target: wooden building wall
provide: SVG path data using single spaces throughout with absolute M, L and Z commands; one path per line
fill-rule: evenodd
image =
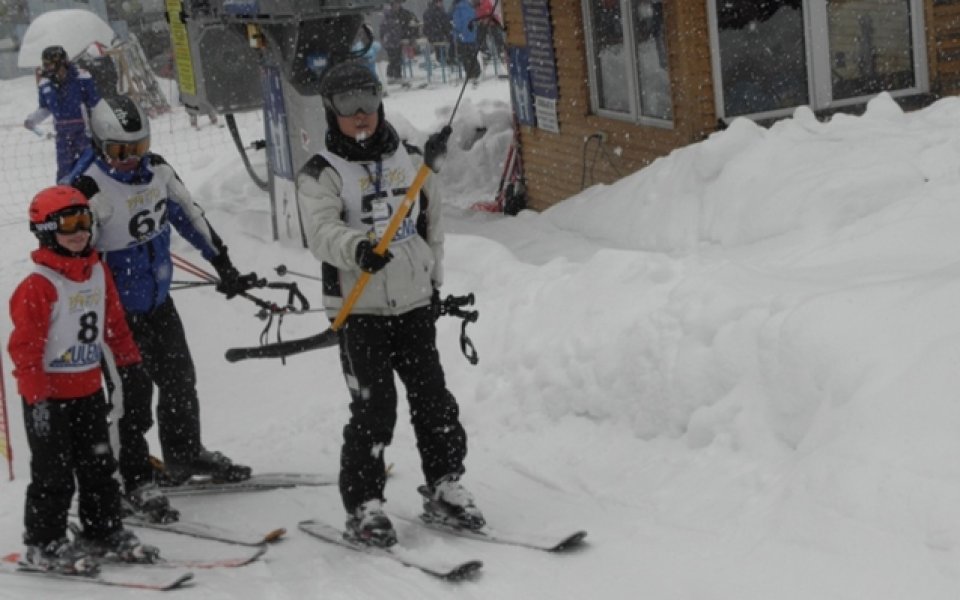
M 960 91 L 960 0 L 926 0 L 928 58 L 931 74 L 931 91 L 938 96 L 957 95 Z
M 549 0 L 560 96 L 557 105 L 560 133 L 556 134 L 533 127 L 521 127 L 521 140 L 530 209 L 542 210 L 596 183 L 610 183 L 637 170 L 677 148 L 703 139 L 717 129 L 708 27 L 707 0 L 663 0 L 664 15 L 673 97 L 674 128 L 668 129 L 591 115 L 586 46 L 581 0 Z M 960 93 L 960 0 L 924 0 L 931 93 L 935 97 Z M 501 0 L 509 46 L 526 45 L 520 0 Z M 596 137 L 586 144 L 590 136 L 599 133 L 605 135 L 604 148 L 598 148 Z
M 629 174 L 676 148 L 701 139 L 716 128 L 713 95 L 705 2 L 672 2 L 668 0 L 664 3 L 670 73 L 673 89 L 674 128 L 644 126 L 626 121 L 591 115 L 584 29 L 580 0 L 550 0 L 560 98 L 556 104 L 561 133 L 557 134 L 532 127 L 520 128 L 529 207 L 541 210 L 580 191 L 583 187 L 602 182 L 609 183 Z M 508 44 L 519 46 L 526 44 L 519 0 L 507 0 L 502 4 Z M 596 139 L 586 142 L 595 133 L 604 134 L 603 148 L 598 147 Z

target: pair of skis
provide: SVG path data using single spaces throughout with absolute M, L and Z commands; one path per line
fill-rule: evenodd
M 157 563 L 143 565 L 109 562 L 101 563 L 99 573 L 91 575 L 76 575 L 47 571 L 25 563 L 19 553 L 11 553 L 0 557 L 0 573 L 7 573 L 108 586 L 159 591 L 168 591 L 192 585 L 194 578 L 193 570 L 243 566 L 256 561 L 267 552 L 267 544 L 277 541 L 287 533 L 282 527 L 263 534 L 246 534 L 200 522 L 180 521 L 169 523 L 155 523 L 136 514 L 124 518 L 124 525 L 178 534 L 251 548 L 226 559 L 200 560 L 162 559 Z M 317 474 L 291 473 L 258 474 L 243 482 L 231 483 L 191 483 L 163 489 L 168 496 L 182 496 L 288 488 L 300 485 L 328 485 L 336 483 L 333 479 Z
M 317 520 L 308 520 L 297 524 L 300 530 L 318 539 L 367 554 L 385 557 L 442 579 L 455 580 L 467 578 L 483 567 L 482 561 L 470 560 L 461 562 L 435 561 L 417 554 L 415 550 L 397 546 L 387 549 L 352 542 L 343 538 L 343 532 L 330 524 Z M 561 552 L 581 545 L 588 532 L 581 530 L 562 536 L 497 531 L 488 525 L 478 530 L 463 529 L 446 523 L 408 516 L 392 515 L 401 520 L 459 537 L 485 542 L 551 552 Z M 188 483 L 175 487 L 164 488 L 165 494 L 172 497 L 191 495 L 252 491 L 302 486 L 337 485 L 336 478 L 317 474 L 295 473 L 257 474 L 247 480 L 235 483 L 214 483 L 210 482 Z M 162 530 L 235 544 L 254 546 L 277 540 L 285 534 L 285 529 L 278 529 L 261 536 L 245 536 L 205 524 L 182 521 L 166 524 L 159 524 L 131 517 L 125 521 L 130 525 Z
M 179 588 L 193 582 L 194 575 L 191 569 L 233 568 L 246 565 L 257 560 L 267 552 L 267 547 L 264 543 L 252 551 L 233 558 L 214 560 L 174 559 L 161 559 L 157 562 L 148 564 L 133 564 L 111 561 L 102 562 L 97 572 L 92 574 L 69 574 L 46 570 L 25 562 L 21 554 L 16 552 L 0 557 L 0 573 L 6 573 L 93 584 L 144 590 L 167 591 Z
M 481 560 L 470 560 L 455 562 L 434 559 L 420 555 L 414 550 L 398 544 L 386 549 L 353 541 L 344 537 L 342 530 L 322 521 L 314 519 L 299 522 L 298 529 L 320 540 L 366 554 L 391 559 L 405 566 L 419 569 L 425 573 L 445 580 L 454 581 L 471 577 L 484 566 Z M 478 530 L 469 530 L 445 523 L 425 519 L 422 515 L 420 519 L 394 515 L 400 520 L 421 525 L 454 536 L 490 543 L 514 546 L 550 552 L 561 552 L 581 545 L 587 535 L 587 531 L 579 530 L 567 535 L 553 537 L 542 535 L 502 532 L 486 526 Z

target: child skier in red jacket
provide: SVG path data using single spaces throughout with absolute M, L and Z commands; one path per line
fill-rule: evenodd
M 10 312 L 14 327 L 7 347 L 15 365 L 14 373 L 23 402 L 23 413 L 31 456 L 31 481 L 26 490 L 24 543 L 28 547 L 22 561 L 32 568 L 75 574 L 90 574 L 97 571 L 97 555 L 113 555 L 126 562 L 153 562 L 159 554 L 156 548 L 141 544 L 134 534 L 122 527 L 120 490 L 113 476 L 117 466 L 110 447 L 107 418 L 108 406 L 102 389 L 100 364 L 104 343 L 113 352 L 117 365 L 136 375 L 141 369 L 141 357 L 128 328 L 113 280 L 90 245 L 92 219 L 86 198 L 72 187 L 54 186 L 38 193 L 29 206 L 30 227 L 41 243 L 31 254 L 35 270 L 18 285 L 10 300 Z M 68 511 L 75 488 L 78 492 L 78 513 L 83 530 L 81 539 L 72 542 L 66 537 Z

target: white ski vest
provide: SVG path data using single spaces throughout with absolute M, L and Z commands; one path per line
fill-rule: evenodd
M 95 246 L 102 253 L 121 249 L 144 242 L 161 233 L 167 224 L 166 186 L 159 177 L 154 177 L 151 182 L 143 184 L 129 184 L 116 181 L 98 168 L 90 168 L 85 174 L 95 180 L 99 190 L 90 201 L 91 207 L 97 218 L 97 226 Z M 111 200 L 122 197 L 123 201 Z
M 102 264 L 93 264 L 91 278 L 82 282 L 73 281 L 52 269 L 39 265 L 35 266 L 35 272 L 46 278 L 56 289 L 57 299 L 51 308 L 51 319 L 48 332 L 48 338 L 44 351 L 44 371 L 50 373 L 77 373 L 99 368 L 102 352 L 103 330 L 105 322 L 105 306 L 106 284 Z
M 389 222 L 403 200 L 416 175 L 416 170 L 408 153 L 401 143 L 395 153 L 378 163 L 363 163 L 351 162 L 325 150 L 319 153 L 343 179 L 341 195 L 345 211 L 344 220 L 347 225 L 364 233 L 374 245 L 379 242 Z M 391 248 L 417 235 L 416 224 L 421 204 L 417 202 L 410 210 L 391 242 Z

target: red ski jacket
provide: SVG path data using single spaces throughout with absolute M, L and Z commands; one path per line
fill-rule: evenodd
M 52 307 L 57 300 L 57 290 L 46 277 L 38 273 L 31 273 L 19 284 L 10 299 L 10 313 L 14 328 L 9 339 L 8 350 L 14 364 L 13 374 L 18 384 L 18 391 L 30 405 L 49 399 L 68 399 L 89 396 L 102 388 L 100 366 L 79 373 L 47 373 L 44 368 L 44 350 L 48 336 Z M 103 340 L 113 353 L 117 366 L 125 366 L 141 362 L 141 356 L 127 324 L 115 285 L 108 269 L 104 268 L 106 292 L 105 303 L 105 325 Z M 34 263 L 55 270 L 70 280 L 81 282 L 91 278 L 93 266 L 100 260 L 96 252 L 87 257 L 77 258 L 63 256 L 47 248 L 41 248 L 30 253 Z

